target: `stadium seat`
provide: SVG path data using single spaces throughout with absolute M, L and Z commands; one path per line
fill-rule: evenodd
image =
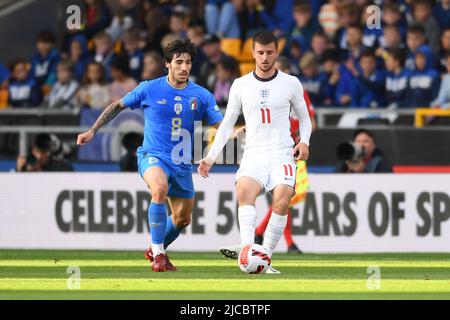
M 5 108 L 8 106 L 8 90 L 6 89 L 0 89 L 0 109 Z
M 225 38 L 221 40 L 221 49 L 224 53 L 233 57 L 238 60 L 240 56 L 241 43 L 241 39 L 235 38 Z
M 239 62 L 251 62 L 253 61 L 252 50 L 252 45 L 253 41 L 252 38 L 247 38 L 249 39 L 246 39 L 242 47 L 241 53 L 238 59 Z
M 241 62 L 239 65 L 240 72 L 241 76 L 249 73 L 253 71 L 254 69 L 254 63 L 252 62 Z

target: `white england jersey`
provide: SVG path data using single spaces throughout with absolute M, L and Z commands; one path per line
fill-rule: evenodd
M 223 147 L 230 135 L 242 108 L 246 126 L 246 140 L 243 158 L 243 162 L 260 159 L 260 161 L 268 159 L 292 157 L 292 150 L 294 143 L 290 131 L 290 119 L 291 107 L 300 120 L 300 133 L 301 141 L 309 145 L 309 140 L 311 132 L 311 124 L 305 100 L 303 94 L 303 88 L 297 77 L 278 71 L 270 79 L 261 79 L 253 72 L 236 79 L 231 86 L 225 117 L 217 134 L 213 145 L 210 150 L 209 156 L 214 159 Z

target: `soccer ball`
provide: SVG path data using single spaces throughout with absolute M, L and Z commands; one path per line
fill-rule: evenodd
M 269 255 L 269 251 L 264 247 L 258 244 L 245 245 L 240 252 L 238 262 L 241 270 L 246 273 L 254 274 L 265 273 L 270 266 L 271 262 Z

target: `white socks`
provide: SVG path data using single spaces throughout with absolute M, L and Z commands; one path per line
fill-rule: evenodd
M 269 250 L 271 256 L 283 233 L 287 223 L 287 215 L 282 215 L 272 212 L 272 214 L 266 229 L 264 236 L 263 246 Z
M 154 258 L 155 257 L 159 254 L 161 253 L 165 254 L 164 245 L 164 243 L 160 243 L 162 244 L 152 244 L 151 246 L 153 254 Z
M 255 235 L 256 223 L 256 208 L 251 205 L 243 205 L 238 208 L 238 218 L 240 229 L 241 245 L 253 244 Z

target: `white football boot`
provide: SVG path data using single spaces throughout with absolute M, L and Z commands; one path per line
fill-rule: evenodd
M 272 267 L 272 266 L 271 264 L 265 273 L 270 274 L 281 274 L 281 272 L 276 269 Z

